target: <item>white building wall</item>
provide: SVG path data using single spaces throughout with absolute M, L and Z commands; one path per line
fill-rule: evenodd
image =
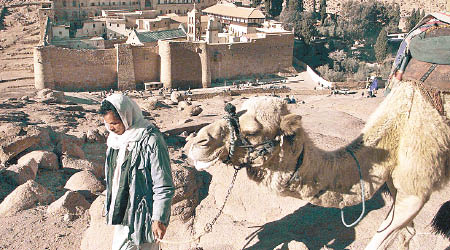
M 69 27 L 64 25 L 57 25 L 52 27 L 53 32 L 53 37 L 60 38 L 69 38 Z

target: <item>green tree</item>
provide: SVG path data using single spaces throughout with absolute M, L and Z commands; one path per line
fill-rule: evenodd
M 387 55 L 387 47 L 388 49 L 387 40 L 387 34 L 386 29 L 383 28 L 380 32 L 377 38 L 374 49 L 375 51 L 375 55 L 377 62 L 381 63 L 382 62 L 383 62 Z
M 6 7 L 2 7 L 2 9 L 0 13 L 0 30 L 3 30 L 5 28 L 4 19 L 8 12 L 7 8 Z
M 417 22 L 416 19 L 417 21 L 417 13 L 415 9 L 413 9 L 409 17 L 407 18 L 406 23 L 406 30 L 409 31 L 414 28 Z
M 326 0 L 321 0 L 320 7 L 320 12 L 319 10 L 320 15 L 320 19 L 322 24 L 323 24 L 326 17 L 327 17 L 326 6 L 327 8 Z
M 282 8 L 283 0 L 265 0 L 265 8 L 267 13 L 273 17 L 279 16 L 282 11 Z
M 350 45 L 356 40 L 365 40 L 366 45 L 372 46 L 375 42 L 379 31 L 389 23 L 390 19 L 386 6 L 382 3 L 373 1 L 358 3 L 360 2 L 348 1 L 343 4 L 341 14 L 338 20 L 338 26 L 343 32 L 344 40 Z

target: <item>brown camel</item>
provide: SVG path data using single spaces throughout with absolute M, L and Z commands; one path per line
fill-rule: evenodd
M 442 116 L 423 95 L 417 86 L 405 81 L 398 81 L 390 93 L 371 116 L 359 137 L 345 147 L 331 152 L 327 152 L 317 148 L 312 142 L 301 126 L 301 116 L 289 113 L 287 106 L 281 99 L 273 97 L 257 97 L 247 100 L 237 114 L 238 122 L 234 124 L 233 119 L 219 120 L 201 129 L 195 137 L 189 140 L 186 146 L 189 156 L 194 162 L 197 169 L 204 169 L 221 161 L 246 168 L 249 178 L 273 190 L 281 195 L 295 197 L 320 206 L 341 208 L 362 202 L 361 194 L 363 185 L 365 199 L 369 199 L 386 182 L 394 199 L 394 206 L 365 249 L 378 249 L 386 243 L 386 239 L 395 232 L 400 231 L 401 249 L 407 249 L 415 231 L 412 221 L 428 200 L 432 192 L 441 189 L 450 180 L 450 129 L 448 122 L 449 117 Z M 444 96 L 444 108 L 450 110 L 450 94 Z M 361 179 L 356 165 L 360 165 Z M 253 146 L 243 148 L 241 144 Z

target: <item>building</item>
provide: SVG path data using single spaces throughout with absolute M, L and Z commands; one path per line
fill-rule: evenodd
M 264 14 L 259 10 L 255 8 L 240 7 L 230 3 L 226 3 L 224 4 L 217 4 L 213 6 L 206 8 L 202 12 L 217 20 L 222 24 L 224 29 L 229 33 L 235 36 L 243 36 L 244 34 L 257 33 L 256 28 L 261 27 L 265 20 Z
M 265 22 L 255 10 L 243 10 L 231 15 L 217 12 L 211 12 L 204 35 L 201 28 L 202 18 L 199 11 L 194 8 L 187 17 L 187 25 L 181 24 L 175 29 L 151 31 L 141 31 L 126 26 L 130 23 L 139 28 L 139 17 L 133 23 L 110 13 L 110 17 L 102 17 L 105 21 L 105 27 L 100 26 L 97 21 L 89 22 L 76 29 L 70 26 L 51 25 L 50 18 L 43 16 L 42 42 L 34 49 L 34 62 L 35 84 L 36 89 L 48 88 L 66 91 L 82 91 L 106 89 L 134 89 L 149 82 L 162 82 L 164 87 L 182 89 L 208 87 L 215 81 L 251 75 L 258 75 L 289 71 L 292 67 L 294 36 L 292 32 L 279 29 L 277 22 Z M 59 42 L 58 38 L 52 40 L 54 31 L 63 38 L 70 37 L 74 29 L 80 35 L 91 34 L 105 29 L 108 37 L 118 37 L 114 39 L 107 39 L 103 37 L 81 38 L 71 38 L 65 42 L 71 46 L 52 46 Z M 240 32 L 231 32 L 230 25 L 240 26 Z
M 60 23 L 60 22 L 84 20 L 90 18 L 98 17 L 102 15 L 102 11 L 107 10 L 137 11 L 152 10 L 156 12 L 160 15 L 173 13 L 178 14 L 186 14 L 192 9 L 192 5 L 195 3 L 199 9 L 201 9 L 216 4 L 217 0 L 53 0 L 50 8 L 54 13 L 55 22 Z
M 142 32 L 139 32 L 135 30 L 131 33 L 126 42 L 126 44 L 130 44 L 136 46 L 155 46 L 159 40 L 169 40 L 186 39 L 186 32 L 182 26 L 179 29 L 165 30 L 150 32 L 146 31 Z

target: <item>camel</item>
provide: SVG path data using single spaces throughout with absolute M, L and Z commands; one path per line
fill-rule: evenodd
M 349 144 L 337 150 L 329 152 L 316 147 L 303 129 L 301 123 L 302 117 L 289 112 L 286 103 L 280 98 L 263 96 L 251 98 L 245 101 L 236 116 L 235 129 L 230 119 L 221 119 L 202 128 L 197 135 L 189 140 L 185 147 L 198 170 L 203 170 L 219 162 L 225 162 L 236 167 L 245 167 L 249 178 L 265 186 L 281 195 L 298 198 L 319 206 L 340 208 L 357 204 L 362 202 L 361 191 L 364 186 L 364 199 L 369 199 L 386 182 L 394 201 L 394 205 L 365 249 L 369 250 L 378 249 L 386 244 L 388 237 L 400 231 L 401 249 L 408 249 L 409 243 L 415 232 L 413 220 L 428 200 L 432 192 L 444 187 L 450 178 L 450 129 L 448 121 L 450 117 L 442 116 L 424 96 L 417 86 L 407 81 L 397 81 L 395 86 L 370 117 L 360 135 Z M 450 94 L 444 95 L 446 110 L 450 110 Z M 253 145 L 253 151 L 241 146 L 237 143 Z M 361 180 L 357 166 L 360 166 Z

